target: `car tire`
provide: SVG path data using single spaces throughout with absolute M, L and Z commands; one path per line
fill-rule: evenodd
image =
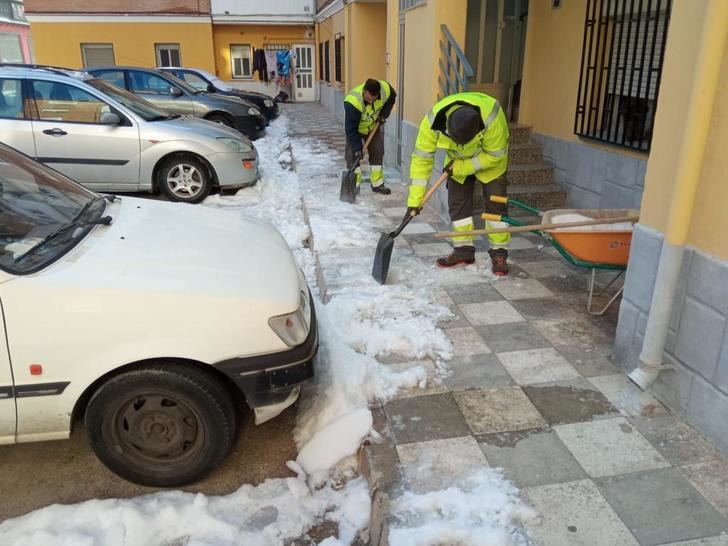
M 222 114 L 212 114 L 205 118 L 205 119 L 212 122 L 221 124 L 231 128 L 236 129 L 235 125 L 229 117 Z
M 206 165 L 198 159 L 189 155 L 179 155 L 164 160 L 158 171 L 157 180 L 158 188 L 172 201 L 191 203 L 200 203 L 212 190 L 212 178 Z
M 234 442 L 236 430 L 236 415 L 231 396 L 224 384 L 212 376 L 190 365 L 178 363 L 159 363 L 123 373 L 104 383 L 90 398 L 85 414 L 85 423 L 89 443 L 99 459 L 113 472 L 126 480 L 143 485 L 168 487 L 185 485 L 199 480 L 222 463 Z

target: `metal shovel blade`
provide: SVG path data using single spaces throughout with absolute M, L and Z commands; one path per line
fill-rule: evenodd
M 341 181 L 340 193 L 339 200 L 345 202 L 354 204 L 356 198 L 356 173 L 348 170 L 342 172 Z
M 382 233 L 379 240 L 375 253 L 372 271 L 373 278 L 380 284 L 385 284 L 390 264 L 394 243 L 394 232 L 390 233 Z

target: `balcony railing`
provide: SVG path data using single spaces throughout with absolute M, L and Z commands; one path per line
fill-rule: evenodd
M 451 94 L 466 91 L 468 90 L 468 79 L 473 76 L 474 72 L 464 53 L 451 33 L 446 24 L 441 25 L 442 36 L 440 42 L 441 55 L 439 60 L 440 74 L 438 79 L 440 91 L 439 96 L 440 99 Z

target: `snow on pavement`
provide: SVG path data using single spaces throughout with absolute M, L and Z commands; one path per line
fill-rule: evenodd
M 231 495 L 214 497 L 177 492 L 164 492 L 126 500 L 95 500 L 68 506 L 54 505 L 0 524 L 0 544 L 39 545 L 44 544 L 186 546 L 207 544 L 275 545 L 302 534 L 325 519 L 338 525 L 337 538 L 326 539 L 324 545 L 350 544 L 369 521 L 369 493 L 366 483 L 356 472 L 356 454 L 365 438 L 377 439 L 368 404 L 393 398 L 399 389 L 425 386 L 431 380 L 416 360 L 428 358 L 442 371 L 453 354 L 451 343 L 436 322 L 451 316 L 448 308 L 438 302 L 439 283 L 460 282 L 486 274 L 484 268 L 468 267 L 452 278 L 450 271 L 435 273 L 404 246 L 396 249 L 388 285 L 380 286 L 371 277 L 372 255 L 381 231 L 390 230 L 398 220 L 385 216 L 375 205 L 367 187 L 354 207 L 337 200 L 342 157 L 315 140 L 287 138 L 288 120 L 282 115 L 256 144 L 261 159 L 261 181 L 254 187 L 238 191 L 235 196 L 210 196 L 203 204 L 236 214 L 246 214 L 269 220 L 282 232 L 313 288 L 319 317 L 320 347 L 315 380 L 303 390 L 295 432 L 299 456 L 288 464 L 298 477 L 267 481 L 256 487 L 245 485 Z M 391 544 L 414 545 L 442 544 L 503 545 L 520 543 L 519 525 L 533 514 L 518 499 L 515 488 L 495 470 L 485 469 L 459 488 L 424 494 L 405 493 L 394 505 L 398 525 L 393 531 Z M 326 280 L 329 301 L 322 303 L 322 287 L 317 286 L 316 256 Z M 398 372 L 376 360 L 382 357 L 414 364 Z M 297 172 L 290 170 L 292 146 Z

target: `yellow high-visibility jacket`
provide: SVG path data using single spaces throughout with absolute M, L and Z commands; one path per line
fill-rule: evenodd
M 435 153 L 438 148 L 446 150 L 447 162 L 454 160 L 464 160 L 452 177 L 456 182 L 463 183 L 468 176 L 473 174 L 484 184 L 499 177 L 506 171 L 508 160 L 508 147 L 509 133 L 508 124 L 504 113 L 496 99 L 485 94 L 474 92 L 465 92 L 451 95 L 439 101 L 421 121 L 410 165 L 411 186 L 409 191 L 408 206 L 413 207 L 421 206 L 434 163 Z M 456 144 L 446 133 L 446 122 L 449 115 L 461 105 L 469 105 L 477 107 L 480 111 L 482 123 L 481 129 L 471 141 L 463 145 Z

